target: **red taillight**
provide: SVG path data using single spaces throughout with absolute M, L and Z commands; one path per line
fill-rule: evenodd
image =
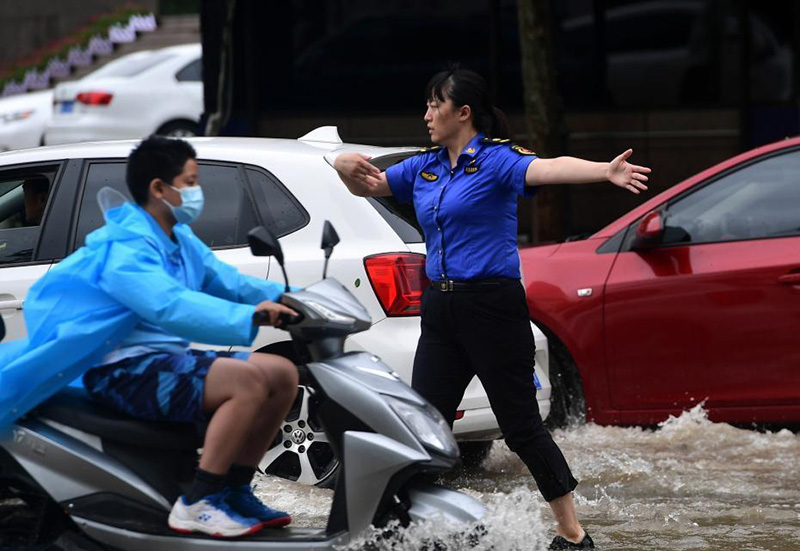
M 463 410 L 458 410 L 456 413 L 455 420 L 459 420 L 463 418 L 465 413 L 465 411 Z
M 425 274 L 425 255 L 414 253 L 388 253 L 370 256 L 365 258 L 365 266 L 367 274 L 374 290 L 384 310 L 389 317 L 420 315 L 420 309 L 422 293 L 429 284 L 429 280 Z
M 91 91 L 89 92 L 82 92 L 77 95 L 76 99 L 77 101 L 86 105 L 91 105 L 98 106 L 109 105 L 113 97 L 113 94 L 107 92 L 97 91 Z

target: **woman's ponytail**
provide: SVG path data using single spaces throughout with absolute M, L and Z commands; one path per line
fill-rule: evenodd
M 493 123 L 491 127 L 491 132 L 486 134 L 490 137 L 505 139 L 512 139 L 512 133 L 510 124 L 506 115 L 503 111 L 495 106 L 492 106 L 492 113 Z

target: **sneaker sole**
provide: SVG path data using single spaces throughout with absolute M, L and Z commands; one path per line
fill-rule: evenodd
M 292 523 L 292 518 L 289 516 L 285 517 L 281 517 L 277 518 L 267 521 L 261 523 L 262 528 L 280 528 L 288 525 Z
M 258 524 L 250 528 L 235 530 L 229 530 L 221 532 L 211 532 L 206 530 L 204 526 L 195 523 L 191 521 L 175 521 L 169 520 L 168 527 L 175 532 L 186 535 L 186 534 L 199 533 L 220 538 L 229 538 L 252 535 L 262 529 L 263 524 Z

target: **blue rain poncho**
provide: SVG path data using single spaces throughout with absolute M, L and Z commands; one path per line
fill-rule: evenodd
M 250 345 L 259 329 L 251 323 L 255 304 L 265 300 L 276 300 L 282 295 L 283 285 L 241 274 L 233 267 L 222 262 L 182 223 L 174 227 L 189 284 L 183 286 L 165 272 L 165 252 L 146 211 L 130 202 L 105 210 L 105 225 L 87 236 L 85 245 L 53 268 L 31 287 L 26 299 L 24 312 L 28 338 L 0 345 L 0 430 L 5 429 L 18 418 L 96 365 L 108 353 L 143 319 L 189 341 L 220 345 Z

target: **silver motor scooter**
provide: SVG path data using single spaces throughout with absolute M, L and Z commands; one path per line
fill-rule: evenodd
M 66 388 L 15 424 L 11 435 L 0 442 L 0 496 L 21 498 L 35 511 L 32 525 L 47 529 L 26 542 L 37 546 L 55 541 L 55 548 L 139 550 L 328 550 L 348 543 L 371 525 L 381 526 L 398 519 L 401 524 L 428 519 L 460 523 L 478 522 L 486 512 L 482 504 L 465 494 L 429 483 L 433 476 L 451 469 L 458 462 L 459 449 L 444 418 L 377 357 L 365 352 L 343 353 L 345 337 L 369 328 L 372 322 L 365 308 L 337 280 L 325 277 L 328 259 L 339 237 L 326 221 L 322 243 L 326 258 L 322 280 L 300 291 L 285 293 L 281 301 L 300 314 L 294 318 L 283 317 L 283 328 L 289 332 L 300 353 L 311 360 L 299 367 L 308 383 L 310 414 L 322 427 L 341 466 L 326 527 L 317 529 L 301 528 L 266 529 L 251 537 L 225 541 L 201 535 L 181 535 L 167 529 L 167 517 L 172 504 L 190 485 L 203 436 L 193 424 L 142 422 L 106 409 L 91 401 L 81 389 Z M 253 255 L 276 257 L 286 277 L 280 244 L 269 231 L 260 226 L 248 234 Z

